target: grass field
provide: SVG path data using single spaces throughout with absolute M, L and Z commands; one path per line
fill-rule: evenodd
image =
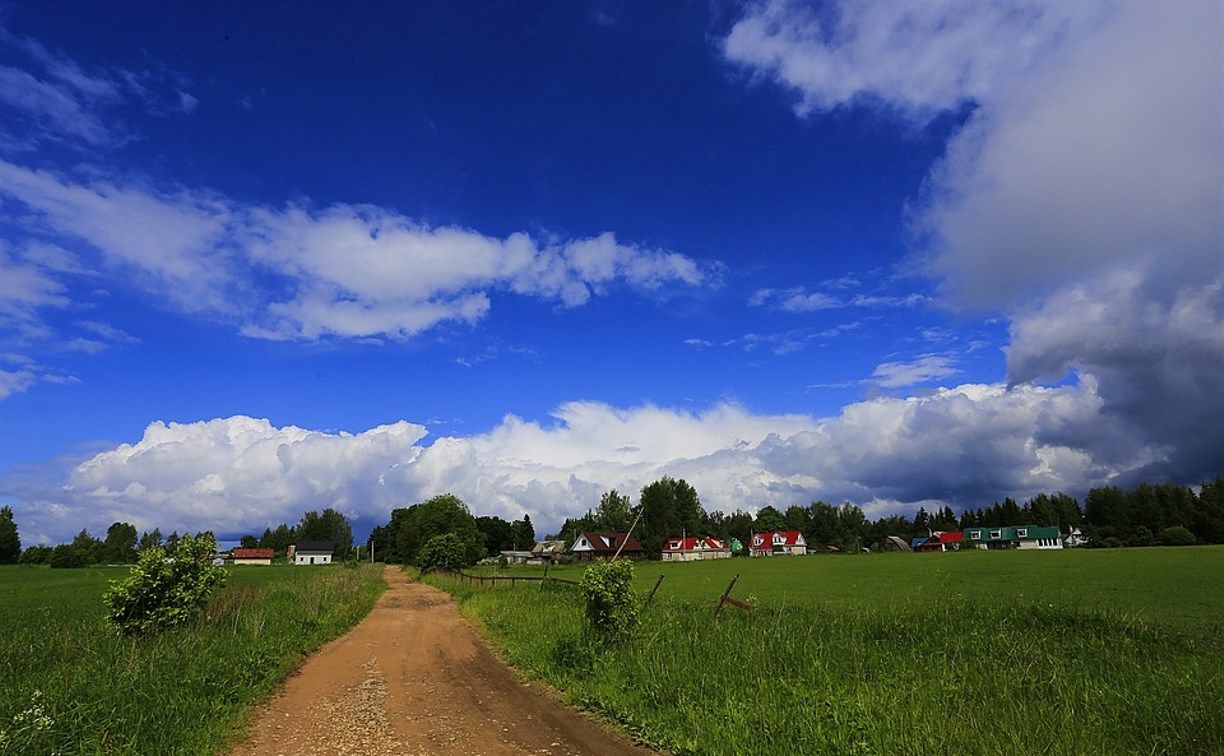
M 601 652 L 584 644 L 580 596 L 571 589 L 475 589 L 433 577 L 459 597 L 466 612 L 484 626 L 511 662 L 563 689 L 571 700 L 604 713 L 646 741 L 686 753 L 1214 753 L 1224 753 L 1224 547 L 1169 549 L 793 557 L 680 564 L 639 563 L 635 587 L 643 594 L 663 575 L 667 577 L 631 643 Z M 735 573 L 742 575 L 732 595 L 757 607 L 750 613 L 728 607 L 716 624 L 710 617 L 714 601 Z M 550 569 L 550 575 L 577 579 L 582 568 Z M 540 568 L 517 568 L 497 574 L 540 574 Z
M 105 619 L 102 595 L 109 581 L 125 577 L 126 568 L 59 570 L 20 567 L 0 568 L 0 732 L 0 754 L 211 754 L 219 751 L 241 723 L 247 706 L 265 696 L 294 668 L 304 654 L 345 631 L 366 614 L 384 587 L 378 566 L 356 568 L 297 569 L 286 567 L 232 569 L 227 586 L 216 594 L 199 623 L 140 641 L 117 635 Z

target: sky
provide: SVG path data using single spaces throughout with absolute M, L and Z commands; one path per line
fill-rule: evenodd
M 711 512 L 851 501 L 873 518 L 948 505 L 955 509 L 1146 481 L 1194 485 L 1224 473 L 1224 12 L 1218 2 L 515 2 L 311 3 L 127 1 L 64 9 L 48 3 L 0 3 L 0 504 L 12 506 L 24 545 L 65 542 L 84 527 L 101 537 L 112 522 L 236 538 L 329 506 L 351 518 L 359 538 L 398 508 L 450 491 L 479 515 L 531 519 L 542 537 L 613 489 L 632 495 L 664 474 L 688 480 Z

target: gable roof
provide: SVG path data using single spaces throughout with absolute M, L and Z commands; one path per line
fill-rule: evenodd
M 621 553 L 638 552 L 645 551 L 633 535 L 622 533 L 610 533 L 584 532 L 576 543 L 575 548 L 584 538 L 594 552 L 599 553 L 615 554 L 619 549 Z
M 723 542 L 716 538 L 712 537 L 674 537 L 668 539 L 663 546 L 663 551 L 689 551 L 701 549 L 709 549 L 720 550 L 729 548 Z
M 270 559 L 274 557 L 274 549 L 270 548 L 233 548 L 232 555 L 234 559 Z
M 756 533 L 752 533 L 751 544 L 752 548 L 759 549 L 772 548 L 776 546 L 788 547 L 805 545 L 800 531 L 795 530 L 777 531 Z
M 300 553 L 305 551 L 318 552 L 323 552 L 330 553 L 334 551 L 334 543 L 330 541 L 300 541 L 295 543 L 295 552 Z

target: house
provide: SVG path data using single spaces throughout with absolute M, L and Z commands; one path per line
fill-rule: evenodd
M 540 565 L 556 563 L 565 552 L 567 544 L 564 540 L 548 540 L 538 542 L 532 547 L 527 563 Z
M 597 558 L 612 558 L 619 552 L 621 557 L 635 560 L 642 559 L 645 555 L 642 546 L 631 534 L 621 533 L 588 533 L 584 532 L 578 536 L 570 550 L 575 559 L 581 561 L 591 561 Z
M 801 532 L 797 530 L 790 531 L 780 531 L 752 534 L 750 545 L 750 556 L 791 555 L 805 555 L 807 551 L 806 543 Z
M 731 550 L 727 544 L 719 539 L 711 537 L 674 537 L 668 539 L 663 545 L 661 554 L 664 561 L 694 561 L 707 559 L 730 558 Z
M 501 557 L 505 558 L 508 564 L 527 564 L 532 552 L 523 550 L 501 550 L 499 553 Z
M 328 564 L 332 563 L 334 544 L 329 541 L 300 541 L 290 546 L 289 555 L 294 565 L 305 565 Z
M 913 547 L 914 552 L 944 552 L 958 550 L 963 542 L 964 538 L 964 532 L 940 531 L 934 531 L 927 539 L 915 539 L 916 542 L 922 541 Z
M 1016 526 L 982 527 L 969 528 L 964 531 L 964 542 L 967 548 L 971 546 L 981 549 L 1004 549 L 1013 548 L 1047 550 L 1064 548 L 1060 532 L 1058 526 L 1044 526 L 1022 525 Z
M 234 548 L 232 554 L 232 563 L 234 566 L 245 565 L 270 565 L 274 556 L 274 549 L 270 548 Z

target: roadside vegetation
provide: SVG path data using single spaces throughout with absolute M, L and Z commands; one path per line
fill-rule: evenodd
M 686 564 L 638 563 L 635 584 L 639 601 L 662 573 L 668 576 L 628 641 L 611 647 L 585 642 L 583 602 L 578 590 L 561 584 L 477 589 L 437 574 L 426 579 L 456 594 L 465 612 L 485 628 L 510 662 L 560 688 L 570 700 L 614 719 L 644 741 L 684 754 L 785 753 L 1224 753 L 1224 630 L 1218 610 L 1224 605 L 1224 548 L 1046 552 L 998 552 L 738 559 Z M 733 595 L 755 606 L 749 613 L 729 606 L 715 622 L 711 610 L 733 571 L 742 574 Z M 572 567 L 548 573 L 573 579 L 582 569 Z
M 225 587 L 212 595 L 196 619 L 147 638 L 122 635 L 108 619 L 103 597 L 110 582 L 128 577 L 124 568 L 83 568 L 72 571 L 18 566 L 0 569 L 0 594 L 5 600 L 0 619 L 0 754 L 196 754 L 217 752 L 242 724 L 248 707 L 270 693 L 310 650 L 341 634 L 366 615 L 385 586 L 378 566 L 317 568 L 232 568 Z

